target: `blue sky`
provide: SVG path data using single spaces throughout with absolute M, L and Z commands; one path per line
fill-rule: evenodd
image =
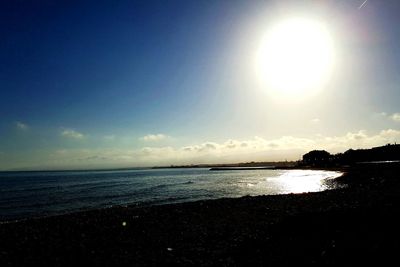
M 399 44 L 399 20 L 400 4 L 395 1 L 369 1 L 360 9 L 361 1 L 322 1 L 2 1 L 0 5 L 0 123 L 0 169 L 49 169 L 148 166 L 164 164 L 177 164 L 296 159 L 309 149 L 318 148 L 338 152 L 350 148 L 367 147 L 400 141 Z M 260 87 L 255 74 L 254 59 L 262 36 L 272 23 L 287 15 L 316 16 L 328 26 L 334 36 L 336 63 L 331 79 L 317 94 L 299 99 L 278 99 L 266 88 Z

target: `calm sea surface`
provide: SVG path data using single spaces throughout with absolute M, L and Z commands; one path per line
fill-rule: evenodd
M 0 221 L 57 214 L 80 210 L 107 207 L 115 205 L 140 204 L 156 204 L 173 203 L 225 197 L 238 197 L 248 195 L 266 195 L 320 191 L 329 189 L 326 179 L 336 178 L 342 173 L 327 171 L 293 170 L 256 170 L 214 171 L 196 168 L 197 169 L 157 169 L 135 170 L 105 171 L 29 172 L 0 172 Z

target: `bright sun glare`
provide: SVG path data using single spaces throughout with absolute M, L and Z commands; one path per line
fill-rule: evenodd
M 257 65 L 258 73 L 262 80 L 269 88 L 273 89 L 277 92 L 290 96 L 296 96 L 308 94 L 322 87 L 329 80 L 333 65 L 333 45 L 331 37 L 325 26 L 321 23 L 315 20 L 303 18 L 292 18 L 283 21 L 273 26 L 267 33 L 263 39 L 257 55 Z

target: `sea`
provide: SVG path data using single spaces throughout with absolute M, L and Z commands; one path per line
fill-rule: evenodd
M 331 189 L 333 184 L 326 181 L 340 176 L 341 172 L 312 170 L 287 170 L 265 169 L 211 171 L 207 168 L 168 168 L 164 169 L 146 169 L 95 171 L 66 171 L 0 172 L 0 222 L 68 213 L 72 212 L 116 206 L 135 205 L 155 205 L 221 198 L 233 198 L 245 196 L 270 195 L 321 191 Z

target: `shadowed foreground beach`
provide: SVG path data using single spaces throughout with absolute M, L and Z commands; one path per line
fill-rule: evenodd
M 0 224 L 0 266 L 26 266 L 31 265 L 54 266 L 70 266 L 74 264 L 86 264 L 92 266 L 107 266 L 178 265 L 185 266 L 196 265 L 209 266 L 261 265 L 312 264 L 331 264 L 335 265 L 371 263 L 382 264 L 395 260 L 400 247 L 400 185 L 399 178 L 400 164 L 367 164 L 344 169 L 346 174 L 332 182 L 349 185 L 346 188 L 314 193 L 250 197 L 202 201 L 187 203 L 145 207 L 128 206 L 89 211 L 43 218 L 25 220 Z

